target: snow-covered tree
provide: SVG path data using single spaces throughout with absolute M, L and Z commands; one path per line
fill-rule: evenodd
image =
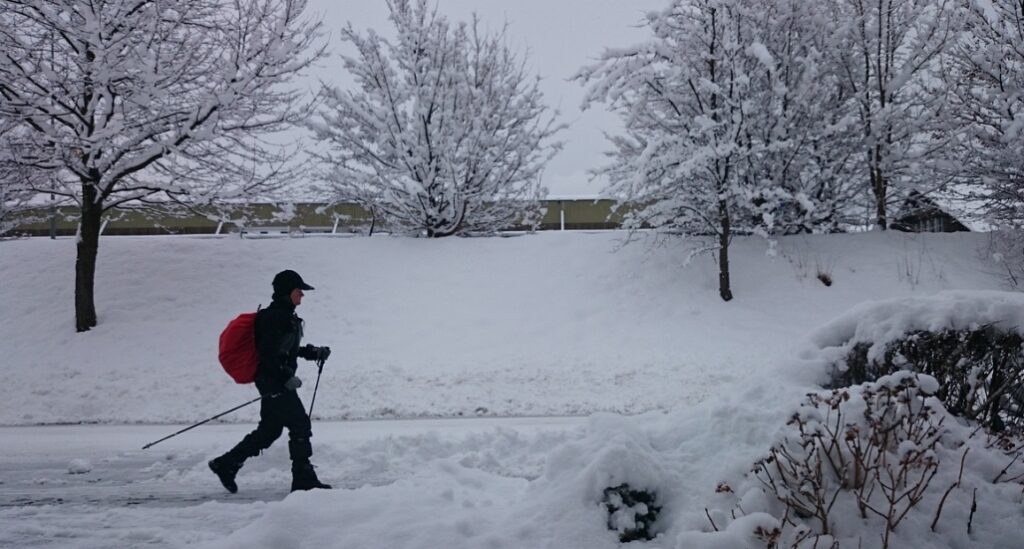
M 750 3 L 751 30 L 747 52 L 762 63 L 750 75 L 749 99 L 756 107 L 748 117 L 742 141 L 754 154 L 747 155 L 744 173 L 758 220 L 770 235 L 835 231 L 862 193 L 862 186 L 855 181 L 855 118 L 846 107 L 850 100 L 849 91 L 840 77 L 831 70 L 828 57 L 833 38 L 823 3 L 809 3 L 802 0 L 780 0 L 760 4 Z
M 993 223 L 1006 228 L 1018 230 L 1024 227 L 1024 3 L 1019 0 L 974 0 L 969 5 L 966 24 L 967 31 L 949 56 L 954 68 L 949 79 L 954 91 L 954 111 L 968 132 L 964 137 L 962 154 L 958 157 L 971 201 L 978 202 Z
M 609 178 L 608 192 L 632 206 L 623 219 L 625 228 L 655 227 L 691 234 L 716 235 L 719 266 L 719 294 L 724 301 L 732 300 L 728 251 L 736 222 L 743 223 L 750 218 L 742 171 L 747 156 L 754 153 L 742 143 L 754 105 L 746 101 L 749 95 L 750 73 L 758 61 L 745 52 L 744 38 L 750 30 L 739 2 L 731 0 L 675 0 L 665 10 L 648 14 L 646 24 L 655 36 L 650 41 L 627 48 L 606 50 L 598 62 L 578 72 L 577 78 L 590 85 L 585 98 L 585 107 L 596 101 L 607 101 L 625 121 L 625 134 L 610 136 L 614 149 L 610 154 L 612 163 L 598 171 Z
M 831 38 L 821 24 L 822 9 L 796 0 L 766 3 L 749 0 L 675 0 L 664 11 L 648 14 L 646 23 L 655 37 L 649 41 L 632 47 L 606 51 L 598 63 L 580 70 L 576 78 L 590 85 L 584 105 L 604 100 L 622 115 L 626 133 L 612 137 L 611 164 L 599 170 L 609 178 L 609 193 L 624 200 L 626 228 L 654 227 L 690 235 L 716 235 L 719 267 L 719 293 L 724 300 L 731 299 L 728 251 L 733 234 L 771 234 L 834 229 L 850 197 L 850 150 L 835 152 L 848 137 L 850 120 L 839 109 L 847 100 L 838 78 L 828 73 L 825 51 Z
M 86 331 L 97 324 L 93 293 L 100 227 L 106 211 L 123 205 L 149 201 L 204 203 L 218 198 L 245 196 L 265 187 L 284 159 L 285 152 L 270 146 L 262 136 L 297 122 L 307 109 L 301 93 L 283 86 L 323 51 L 312 47 L 319 39 L 319 23 L 304 17 L 304 0 L 0 0 L 0 112 L 34 131 L 32 154 L 60 167 L 66 183 L 53 192 L 74 200 L 80 208 L 75 300 L 77 331 Z
M 342 39 L 355 47 L 356 55 L 342 57 L 344 67 L 354 78 L 357 87 L 349 91 L 326 85 L 324 106 L 311 127 L 326 147 L 321 156 L 326 179 L 340 199 L 353 200 L 383 215 L 391 230 L 436 237 L 475 232 L 489 232 L 515 224 L 539 222 L 539 200 L 545 192 L 541 184 L 542 169 L 560 145 L 551 140 L 561 127 L 544 103 L 537 79 L 528 74 L 524 60 L 508 47 L 505 32 L 484 33 L 479 22 L 451 24 L 424 0 L 389 0 L 390 16 L 397 35 L 390 41 L 371 30 L 362 35 L 350 25 L 342 31 Z
M 861 138 L 858 146 L 863 176 L 871 191 L 877 227 L 886 229 L 889 223 L 888 206 L 911 190 L 925 193 L 935 190 L 935 183 L 917 175 L 925 173 L 927 164 L 948 154 L 947 149 L 955 135 L 946 103 L 940 59 L 943 52 L 956 41 L 961 12 L 959 0 L 828 0 L 835 41 L 829 51 L 833 59 L 835 72 L 843 77 L 854 102 L 859 122 L 857 132 Z

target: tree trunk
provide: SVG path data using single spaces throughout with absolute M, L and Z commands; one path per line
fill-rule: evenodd
M 872 188 L 875 200 L 876 214 L 876 225 L 883 231 L 888 229 L 886 205 L 887 199 L 887 181 L 880 165 L 881 161 L 881 151 L 876 147 L 871 169 L 871 178 Z
M 876 169 L 873 174 L 874 186 L 874 193 L 876 204 L 876 225 L 883 231 L 888 229 L 886 205 L 887 199 L 887 186 L 886 181 L 880 170 Z
M 721 226 L 719 245 L 719 290 L 721 298 L 725 301 L 730 301 L 733 297 L 730 285 L 730 281 L 728 251 L 729 243 L 731 236 L 731 225 L 727 205 L 724 200 L 719 200 L 719 211 Z
M 83 198 L 77 247 L 75 298 L 76 322 L 76 332 L 85 332 L 97 325 L 97 318 L 94 297 L 94 286 L 96 262 L 102 215 L 102 203 L 97 200 L 97 191 L 95 186 L 90 183 L 83 182 Z

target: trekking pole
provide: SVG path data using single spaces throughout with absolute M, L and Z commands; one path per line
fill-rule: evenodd
M 314 388 L 314 392 L 312 397 L 308 415 L 311 420 L 312 416 L 312 412 L 320 379 L 325 360 L 319 360 L 316 362 L 318 369 L 318 374 Z
M 181 434 L 185 432 L 235 411 L 265 398 L 273 398 L 279 396 L 280 392 L 272 395 L 267 395 L 261 396 L 221 413 L 199 422 L 153 442 L 147 444 L 142 447 L 143 450 L 147 449 L 159 443 Z

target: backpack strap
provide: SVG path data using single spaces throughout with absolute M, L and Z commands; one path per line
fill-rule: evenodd
M 257 306 L 256 314 L 254 324 L 254 338 L 258 346 L 260 338 L 259 329 L 259 314 L 262 308 L 262 304 Z

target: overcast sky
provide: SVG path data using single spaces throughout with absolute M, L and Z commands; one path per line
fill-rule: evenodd
M 518 51 L 525 51 L 531 69 L 542 78 L 541 88 L 549 104 L 562 112 L 562 120 L 571 126 L 559 136 L 565 143 L 564 150 L 549 163 L 543 180 L 553 197 L 596 196 L 603 186 L 603 182 L 591 182 L 587 170 L 605 163 L 602 153 L 609 147 L 602 133 L 620 128 L 617 118 L 599 105 L 585 112 L 579 110 L 584 88 L 569 78 L 582 66 L 595 60 L 604 48 L 623 46 L 641 41 L 647 35 L 638 25 L 645 11 L 661 8 L 667 0 L 436 0 L 440 12 L 453 21 L 468 21 L 475 10 L 485 26 L 496 30 L 507 21 L 510 45 Z M 310 11 L 321 16 L 329 36 L 331 50 L 340 51 L 339 30 L 349 21 L 359 30 L 373 28 L 385 36 L 393 35 L 385 0 L 309 0 Z M 314 77 L 343 86 L 352 84 L 333 55 L 315 71 Z

